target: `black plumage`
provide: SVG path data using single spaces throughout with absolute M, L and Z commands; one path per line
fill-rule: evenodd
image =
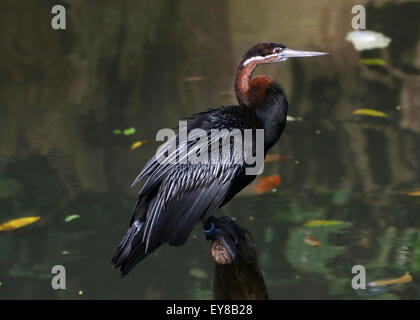
M 163 243 L 167 242 L 171 245 L 178 246 L 184 244 L 196 223 L 200 220 L 206 221 L 216 210 L 227 202 L 253 180 L 255 176 L 245 175 L 246 163 L 238 164 L 234 163 L 222 164 L 159 164 L 154 156 L 138 176 L 133 184 L 137 183 L 147 176 L 147 180 L 140 192 L 130 220 L 130 226 L 112 261 L 115 267 L 120 267 L 123 275 L 127 274 L 137 263 Z M 230 133 L 231 129 L 262 129 L 269 126 L 276 126 L 275 135 L 263 137 L 269 147 L 278 139 L 286 123 L 287 102 L 281 89 L 274 84 L 260 110 L 256 110 L 242 105 L 224 107 L 199 113 L 188 118 L 188 132 L 194 129 L 202 129 L 208 132 L 212 129 L 227 129 Z M 195 143 L 189 145 L 190 153 Z M 278 109 L 272 117 L 272 109 Z
M 278 83 L 265 76 L 260 76 L 252 79 L 252 73 L 259 64 L 283 61 L 287 59 L 285 55 L 288 49 L 295 57 L 298 51 L 290 50 L 284 45 L 272 43 L 259 43 L 249 49 L 238 65 L 235 80 L 235 90 L 239 105 L 223 107 L 202 112 L 187 118 L 187 130 L 190 134 L 196 129 L 202 129 L 208 139 L 191 139 L 184 149 L 189 157 L 210 150 L 213 142 L 211 134 L 212 129 L 220 129 L 224 138 L 238 129 L 243 136 L 245 129 L 251 129 L 253 148 L 245 148 L 244 144 L 239 151 L 229 144 L 227 161 L 215 162 L 200 163 L 175 161 L 162 163 L 157 160 L 159 155 L 165 154 L 170 143 L 179 140 L 179 135 L 166 143 L 164 148 L 148 162 L 135 180 L 133 185 L 148 177 L 139 194 L 130 219 L 130 226 L 119 246 L 112 260 L 114 267 L 119 268 L 123 276 L 130 272 L 135 265 L 163 243 L 178 246 L 184 244 L 196 223 L 201 219 L 204 224 L 212 219 L 216 210 L 225 204 L 248 184 L 255 179 L 255 175 L 246 175 L 247 159 L 255 154 L 255 133 L 257 129 L 264 129 L 264 157 L 269 149 L 278 141 L 286 125 L 288 106 L 285 94 Z M 217 150 L 222 159 L 224 149 L 221 147 Z M 172 154 L 169 158 L 180 160 L 179 156 Z

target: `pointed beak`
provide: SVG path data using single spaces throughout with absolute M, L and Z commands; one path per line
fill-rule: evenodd
M 282 59 L 285 59 L 297 57 L 308 57 L 326 55 L 330 53 L 328 53 L 311 51 L 297 50 L 286 48 L 282 51 Z

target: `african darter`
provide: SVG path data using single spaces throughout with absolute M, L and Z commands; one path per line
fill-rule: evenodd
M 246 174 L 247 162 L 233 161 L 220 163 L 160 162 L 155 155 L 146 165 L 134 181 L 133 185 L 147 177 L 131 215 L 130 226 L 119 246 L 112 260 L 113 266 L 120 269 L 123 276 L 129 273 L 136 264 L 162 244 L 167 242 L 173 246 L 179 246 L 184 244 L 196 223 L 201 219 L 205 234 L 210 238 L 223 240 L 233 258 L 235 257 L 238 236 L 235 224 L 227 217 L 215 218 L 214 213 L 257 176 Z M 289 49 L 284 44 L 270 43 L 258 43 L 249 49 L 241 59 L 236 70 L 234 86 L 238 104 L 210 110 L 193 115 L 187 119 L 187 131 L 201 129 L 208 133 L 213 129 L 225 129 L 225 133 L 237 128 L 241 131 L 263 129 L 264 143 L 263 153 L 264 159 L 267 152 L 279 139 L 286 125 L 288 106 L 285 94 L 279 83 L 266 76 L 251 77 L 256 66 L 284 61 L 293 57 L 309 57 L 327 54 L 321 52 L 301 51 Z M 186 153 L 191 154 L 197 152 L 194 139 L 188 142 Z M 240 156 L 246 158 L 248 152 L 255 152 L 255 148 L 250 150 L 244 147 Z M 179 132 L 175 138 L 179 142 Z

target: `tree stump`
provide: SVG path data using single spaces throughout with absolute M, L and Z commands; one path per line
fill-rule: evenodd
M 215 262 L 213 287 L 214 299 L 239 300 L 263 300 L 268 299 L 266 288 L 264 281 L 258 262 L 255 243 L 250 232 L 237 225 L 239 231 L 240 237 L 238 253 L 234 263 L 231 256 L 226 248 L 220 240 L 213 240 L 211 244 L 211 254 Z

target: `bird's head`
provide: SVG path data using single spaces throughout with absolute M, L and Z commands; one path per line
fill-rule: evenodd
M 308 57 L 324 55 L 329 53 L 319 52 L 298 50 L 294 50 L 289 48 L 283 44 L 264 42 L 256 44 L 248 50 L 241 61 L 242 67 L 244 67 L 250 64 L 256 64 L 254 65 L 273 63 L 284 61 L 290 58 L 297 57 Z

